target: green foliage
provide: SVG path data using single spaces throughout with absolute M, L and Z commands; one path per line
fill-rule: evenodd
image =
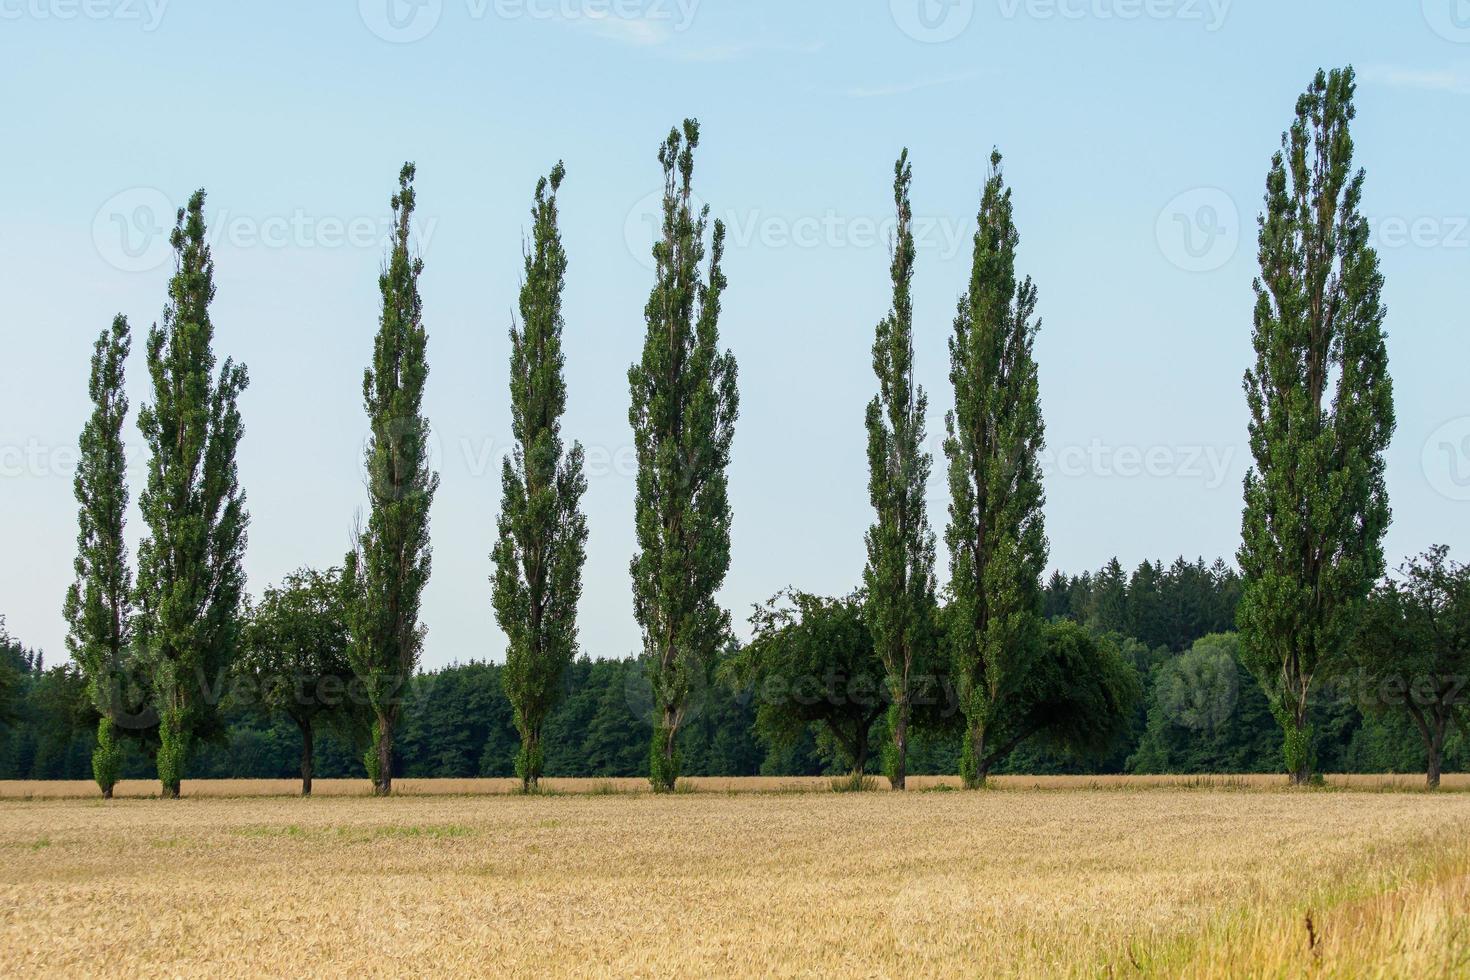
M 947 415 L 945 453 L 948 459 L 951 499 L 946 539 L 951 557 L 950 649 L 960 702 L 968 723 L 961 754 L 961 773 L 967 788 L 984 785 L 987 733 L 1042 652 L 1042 574 L 1049 554 L 1042 513 L 1044 497 L 1038 456 L 1044 445 L 1037 367 L 1032 354 L 1039 324 L 1034 315 L 1038 296 L 1030 278 L 1017 282 L 1014 256 L 1020 238 L 1014 224 L 1010 189 L 1004 186 L 1000 153 L 994 151 L 979 213 L 968 293 L 960 299 L 949 349 L 956 409 Z
M 0 660 L 0 725 L 12 723 L 16 720 L 18 712 L 18 703 L 21 699 L 23 682 L 27 664 L 24 656 L 24 652 L 8 633 L 4 616 L 0 614 L 0 650 L 4 655 Z
M 116 727 L 110 718 L 104 716 L 99 718 L 96 739 L 96 745 L 92 754 L 92 769 L 93 777 L 103 792 L 104 798 L 111 798 L 113 788 L 121 775 L 123 758 L 122 748 L 116 732 Z
M 1226 722 L 1214 731 L 1188 728 L 1158 711 L 1159 683 L 1149 684 L 1147 723 L 1110 751 L 1074 754 L 1065 741 L 1039 734 L 1021 742 L 992 768 L 992 773 L 1267 772 L 1279 769 L 1279 732 L 1259 685 L 1238 665 L 1238 701 Z M 421 778 L 512 777 L 519 741 L 498 664 L 468 663 L 416 675 L 408 686 L 395 743 L 396 775 Z M 593 660 L 582 657 L 567 668 L 563 694 L 546 720 L 546 777 L 616 778 L 645 774 L 649 726 L 641 699 L 629 693 L 647 682 L 639 660 Z M 13 722 L 0 726 L 0 779 L 91 779 L 97 722 L 81 674 L 70 662 L 43 668 L 40 656 L 13 642 L 0 644 L 0 664 L 8 664 L 19 681 Z M 759 702 L 750 689 L 716 682 L 713 675 L 679 734 L 684 775 L 851 775 L 835 741 L 816 739 L 809 725 L 788 748 L 764 744 L 757 720 Z M 1334 696 L 1321 696 L 1313 707 L 1312 726 L 1321 733 L 1317 752 L 1327 772 L 1425 772 L 1424 743 L 1405 711 L 1360 713 L 1354 684 Z M 199 744 L 189 763 L 194 778 L 291 778 L 299 772 L 301 741 L 299 727 L 282 712 L 262 713 L 251 697 L 222 699 L 220 710 L 227 737 Z M 953 774 L 959 770 L 960 720 L 950 692 L 939 690 L 931 700 L 918 691 L 908 771 L 913 774 Z M 362 734 L 328 723 L 317 735 L 315 776 L 322 778 L 364 777 Z M 1110 639 L 1127 669 L 1156 677 L 1178 656 L 1127 640 Z M 155 769 L 145 741 L 127 737 L 117 742 L 121 778 L 144 778 Z M 1445 739 L 1444 771 L 1465 771 L 1468 744 L 1457 729 Z M 1234 637 L 1211 637 L 1200 646 L 1215 657 L 1218 645 L 1234 650 Z M 728 677 L 742 651 L 732 650 L 713 674 Z M 872 741 L 881 744 L 885 733 L 875 730 Z
M 324 716 L 352 731 L 352 725 L 366 722 L 354 696 L 353 675 L 348 658 L 350 639 L 348 620 L 352 597 L 339 569 L 322 572 L 304 568 L 288 575 L 280 587 L 267 589 L 260 602 L 248 609 L 242 655 L 236 672 L 249 683 L 250 693 L 265 711 L 283 713 L 296 724 L 302 735 L 301 775 L 304 795 L 310 795 L 314 769 L 314 740 L 317 721 Z
M 1240 661 L 1238 635 L 1231 633 L 1201 637 L 1188 652 L 1167 659 L 1154 668 L 1147 712 L 1147 728 L 1129 762 L 1130 771 L 1142 773 L 1264 772 L 1279 769 L 1276 726 L 1264 694 Z
M 928 522 L 924 495 L 932 459 L 924 450 L 927 396 L 914 382 L 911 286 L 915 261 L 910 190 L 913 175 L 905 149 L 895 165 L 894 196 L 898 221 L 891 264 L 892 306 L 875 330 L 873 365 L 880 391 L 867 407 L 869 494 L 877 518 L 866 535 L 867 560 L 864 572 L 867 620 L 878 656 L 884 664 L 891 701 L 889 728 L 893 741 L 885 753 L 885 767 L 894 788 L 905 787 L 914 666 L 926 657 L 933 645 L 934 573 L 934 537 Z
M 651 783 L 657 791 L 672 791 L 680 771 L 679 733 L 693 679 L 702 674 L 729 631 L 729 615 L 714 600 L 729 568 L 731 515 L 726 474 L 738 408 L 737 369 L 732 353 L 719 350 L 718 322 L 726 280 L 722 268 L 726 227 L 716 220 L 707 277 L 700 278 L 709 208 L 693 213 L 692 174 L 700 127 L 692 118 L 671 133 L 658 152 L 665 179 L 662 233 L 652 248 L 657 278 L 645 310 L 647 331 L 641 360 L 629 369 L 630 412 L 638 465 L 635 509 L 638 552 L 630 563 L 635 615 L 642 631 L 656 714 L 649 754 Z
M 1257 360 L 1245 379 L 1254 467 L 1246 478 L 1241 563 L 1245 584 L 1240 613 L 1242 659 L 1263 687 L 1284 734 L 1286 767 L 1295 785 L 1309 781 L 1313 763 L 1309 704 L 1315 679 L 1341 665 L 1366 598 L 1384 566 L 1382 539 L 1390 521 L 1383 457 L 1396 423 L 1384 335 L 1383 279 L 1360 207 L 1364 173 L 1352 171 L 1355 75 L 1349 68 L 1319 74 L 1297 104 L 1296 118 L 1271 166 L 1259 235 L 1260 277 L 1256 280 L 1253 343 Z
M 1366 711 L 1381 715 L 1406 714 L 1422 738 L 1426 755 L 1429 789 L 1437 788 L 1445 744 L 1454 726 L 1470 732 L 1470 689 L 1470 567 L 1449 560 L 1448 547 L 1438 546 L 1401 566 L 1399 579 L 1389 578 L 1375 590 L 1353 646 L 1362 682 L 1361 699 Z
M 871 732 L 888 707 L 884 687 L 885 667 L 874 651 L 872 636 L 864 620 L 864 601 L 860 593 L 833 600 L 789 590 L 756 607 L 751 618 L 754 635 L 750 643 L 729 661 L 724 676 L 755 696 L 756 726 L 764 743 L 777 751 L 792 749 L 811 726 L 819 728 L 818 747 L 832 749 L 831 754 L 851 775 L 860 776 L 867 771 Z
M 1115 557 L 1097 572 L 1071 576 L 1056 571 L 1044 590 L 1044 610 L 1047 618 L 1068 617 L 1100 632 L 1132 637 L 1149 648 L 1182 652 L 1201 636 L 1234 630 L 1241 587 L 1240 574 L 1220 559 L 1209 565 L 1202 558 L 1192 562 L 1180 557 L 1167 567 L 1161 562 L 1142 562 L 1130 577 Z
M 1043 631 L 1043 649 L 1003 711 L 992 720 L 993 746 L 979 763 L 985 771 L 996 771 L 1016 748 L 1029 741 L 1066 756 L 1082 760 L 1102 757 L 1126 735 L 1142 691 L 1137 672 L 1112 641 L 1066 620 L 1047 624 Z
M 367 762 L 378 795 L 390 794 L 394 767 L 393 740 L 405 690 L 417 666 L 425 631 L 418 620 L 422 593 L 432 567 L 428 516 L 439 481 L 429 464 L 430 423 L 422 414 L 422 398 L 427 377 L 426 340 L 418 282 L 424 262 L 411 254 L 411 218 L 415 208 L 414 165 L 407 162 L 400 171 L 398 192 L 391 199 L 395 223 L 391 253 L 379 280 L 382 306 L 371 366 L 364 371 L 363 397 L 371 431 L 365 457 L 370 515 L 355 552 L 348 556 L 344 574 L 356 598 L 350 613 L 352 640 L 348 655 L 373 712 L 371 757 Z
M 213 266 L 203 215 L 205 195 L 200 189 L 179 212 L 171 239 L 177 262 L 162 320 L 152 327 L 146 345 L 154 401 L 141 409 L 138 424 L 150 451 L 146 486 L 138 502 L 149 531 L 139 550 L 136 639 L 159 724 L 158 772 L 165 796 L 177 797 L 193 741 L 219 731 L 216 691 L 236 655 L 244 577 L 242 566 L 248 516 L 237 476 L 236 455 L 243 428 L 236 402 L 248 383 L 246 368 L 227 359 L 216 378 L 209 307 L 214 297 Z
M 123 533 L 128 502 L 125 446 L 121 431 L 129 408 L 125 390 L 125 363 L 132 344 L 128 320 L 119 314 L 95 342 L 89 380 L 89 395 L 94 408 L 82 432 L 74 493 L 79 506 L 77 555 L 74 562 L 76 579 L 68 589 L 64 605 L 68 649 L 86 681 L 91 703 L 100 716 L 93 772 L 105 798 L 110 798 L 117 778 L 119 759 L 117 721 L 135 722 L 139 716 L 134 698 L 125 705 L 123 695 L 134 672 L 132 641 L 133 585 Z
M 586 488 L 581 444 L 575 442 L 564 458 L 559 422 L 567 404 L 563 372 L 561 299 L 567 261 L 558 230 L 556 195 L 565 173 L 560 162 L 536 187 L 532 244 L 527 253 L 520 296 L 521 327 L 511 326 L 510 388 L 515 452 L 504 460 L 499 538 L 491 556 L 496 568 L 493 580 L 496 617 L 508 640 L 504 685 L 514 710 L 521 743 L 515 768 L 527 792 L 535 788 L 545 763 L 544 725 L 577 647 L 576 616 L 587 533 L 586 522 L 578 507 Z

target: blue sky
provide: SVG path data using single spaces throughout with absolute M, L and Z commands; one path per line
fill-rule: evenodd
M 657 142 L 686 114 L 704 123 L 695 188 L 732 229 L 723 338 L 739 359 L 742 405 L 732 468 L 733 562 L 722 597 L 742 629 L 751 604 L 788 585 L 835 594 L 859 582 L 869 519 L 862 411 L 874 388 L 869 352 L 873 326 L 886 310 L 892 160 L 910 147 L 919 238 L 915 339 L 936 457 L 950 395 L 945 350 L 990 147 L 1003 150 L 1022 237 L 1019 265 L 1037 281 L 1044 324 L 1038 348 L 1049 441 L 1047 521 L 1054 565 L 1073 570 L 1156 557 L 1234 555 L 1247 454 L 1241 376 L 1248 363 L 1255 218 L 1270 156 L 1315 68 L 1353 63 L 1361 74 L 1356 140 L 1384 269 L 1400 423 L 1388 470 L 1396 520 L 1387 545 L 1392 561 L 1441 541 L 1470 559 L 1470 50 L 1468 0 L 1349 4 L 1328 0 L 869 0 L 863 3 L 690 0 L 350 0 L 222 4 L 191 0 L 0 0 L 0 146 L 0 330 L 0 607 L 12 633 L 60 658 L 75 532 L 71 481 L 91 340 L 120 311 L 140 337 L 162 308 L 169 265 L 161 228 L 192 188 L 206 186 L 215 242 L 217 352 L 249 364 L 241 474 L 253 516 L 247 570 L 254 593 L 296 567 L 340 562 L 362 503 L 360 375 L 370 353 L 390 193 L 402 161 L 417 162 L 424 297 L 432 373 L 426 400 L 443 481 L 432 517 L 435 566 L 424 604 L 427 666 L 503 655 L 488 587 L 500 458 L 508 446 L 507 339 L 532 188 L 559 158 L 569 173 L 560 200 L 568 254 L 566 434 L 588 447 L 590 536 L 580 627 L 586 652 L 619 657 L 638 648 L 626 565 L 634 549 L 626 371 L 641 346 Z M 931 520 L 942 536 L 947 501 L 941 460 L 930 491 Z M 147 399 L 140 340 L 130 367 L 133 407 Z

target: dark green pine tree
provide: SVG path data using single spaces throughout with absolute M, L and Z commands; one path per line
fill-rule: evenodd
M 364 760 L 377 795 L 391 794 L 394 734 L 420 653 L 425 632 L 418 619 L 422 592 L 432 570 L 428 515 L 439 481 L 429 464 L 430 423 L 422 414 L 422 398 L 427 377 L 426 342 L 418 280 L 423 268 L 422 259 L 411 255 L 411 217 L 415 208 L 414 165 L 406 162 L 401 171 L 399 191 L 391 198 L 395 224 L 390 256 L 379 281 L 383 304 L 370 367 L 364 371 L 363 396 L 371 431 L 364 458 L 371 511 L 355 552 L 347 557 L 346 573 L 355 601 L 349 617 L 353 630 L 349 658 L 373 712 L 372 743 Z
M 200 189 L 179 212 L 171 240 L 177 261 L 161 323 L 153 325 L 146 344 L 154 401 L 140 410 L 139 426 L 150 451 L 147 480 L 139 505 L 150 533 L 139 548 L 137 638 L 159 724 L 158 773 L 165 797 L 176 798 L 194 740 L 218 728 L 218 689 L 238 650 L 244 577 L 242 566 L 248 522 L 244 494 L 238 484 L 236 453 L 243 431 L 237 401 L 249 382 L 245 367 L 227 359 L 216 379 L 209 305 L 214 297 L 213 266 L 203 214 L 205 195 Z
M 925 491 L 932 460 L 923 450 L 927 396 L 914 380 L 911 288 L 915 259 L 910 198 L 911 169 L 906 148 L 896 162 L 894 191 L 898 219 L 891 266 L 893 293 L 891 312 L 877 325 L 872 362 L 880 390 L 867 409 L 869 488 L 876 519 L 866 537 L 868 559 L 864 573 L 868 621 L 879 657 L 885 668 L 891 702 L 889 722 L 892 743 L 887 754 L 888 777 L 894 789 L 905 789 L 915 666 L 925 658 L 933 644 L 934 578 L 934 537 L 927 519 Z
M 521 326 L 511 328 L 510 392 L 515 450 L 504 460 L 499 538 L 491 556 L 495 566 L 493 598 L 497 620 L 509 639 L 502 681 L 522 741 L 515 765 L 525 791 L 536 789 L 544 766 L 543 726 L 560 692 L 563 676 L 577 649 L 576 619 L 587 534 L 585 517 L 578 508 L 586 487 L 581 444 L 575 443 L 565 455 L 559 424 L 566 406 L 562 345 L 563 321 L 561 305 L 567 260 L 558 229 L 556 195 L 565 173 L 559 162 L 549 177 L 539 180 L 535 194 L 532 243 L 525 257 L 520 300 Z
M 89 698 L 100 717 L 92 762 L 93 773 L 105 799 L 110 799 L 121 770 L 122 750 L 117 699 L 128 675 L 125 661 L 130 658 L 133 608 L 132 577 L 123 535 L 128 498 L 125 447 L 121 432 L 129 407 L 124 389 L 125 365 L 132 344 L 128 320 L 119 314 L 95 342 L 88 387 L 94 411 L 81 432 L 79 461 L 73 487 L 79 507 L 78 549 L 74 564 L 76 580 L 68 589 L 63 610 L 69 626 L 66 645 L 84 677 Z
M 665 178 L 662 234 L 653 247 L 657 279 L 645 311 L 647 330 L 642 359 L 630 368 L 631 420 L 637 457 L 636 530 L 639 550 L 630 563 L 636 617 L 641 627 L 654 702 L 655 721 L 650 753 L 650 781 L 656 791 L 672 791 L 679 773 L 678 732 L 683 722 L 691 683 L 702 674 L 729 632 L 729 616 L 714 600 L 729 568 L 731 516 L 726 475 L 738 405 L 736 361 L 730 352 L 719 350 L 718 322 L 725 279 L 722 269 L 726 227 L 716 220 L 707 279 L 700 278 L 709 208 L 693 212 L 691 180 L 700 127 L 691 119 L 672 131 L 658 152 Z
M 1319 74 L 1297 104 L 1296 119 L 1271 164 L 1259 234 L 1260 276 L 1255 283 L 1254 342 L 1256 364 L 1245 376 L 1254 467 L 1246 478 L 1242 545 L 1238 557 L 1245 581 L 1239 614 L 1243 660 L 1263 687 L 1284 733 L 1286 767 L 1294 786 L 1309 781 L 1314 763 L 1308 704 L 1314 682 L 1341 663 L 1372 585 L 1384 572 L 1382 540 L 1391 518 L 1384 478 L 1384 454 L 1396 424 L 1384 331 L 1383 280 L 1360 206 L 1364 173 L 1352 171 L 1355 73 L 1349 68 Z
M 1034 317 L 1038 294 L 1030 278 L 1017 282 L 1014 257 L 1019 238 L 1014 224 L 1010 190 L 1004 186 L 999 152 L 994 152 L 979 214 L 968 293 L 960 299 L 949 348 L 956 409 L 946 417 L 951 503 L 946 538 L 951 554 L 952 609 L 949 618 L 953 667 L 967 727 L 961 757 L 962 780 L 969 789 L 983 786 L 993 760 L 987 754 L 987 735 L 1009 706 L 1043 648 L 1041 575 L 1049 555 L 1042 514 L 1044 499 L 1038 456 L 1045 444 L 1033 347 L 1040 324 Z

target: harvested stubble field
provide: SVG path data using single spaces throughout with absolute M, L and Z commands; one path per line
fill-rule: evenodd
M 793 974 L 1312 975 L 1457 976 L 1470 969 L 1470 795 L 1339 791 L 1119 787 L 1011 789 L 982 793 L 693 792 L 666 797 L 611 792 L 530 797 L 440 796 L 146 800 L 9 800 L 0 806 L 0 974 L 403 974 Z

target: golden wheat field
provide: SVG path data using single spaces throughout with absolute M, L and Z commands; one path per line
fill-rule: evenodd
M 689 792 L 667 797 L 602 790 L 566 795 L 243 798 L 0 801 L 0 974 L 224 974 L 725 975 L 1190 975 L 1458 976 L 1470 970 L 1470 795 L 1339 791 L 1288 792 L 1177 786 L 1089 788 L 1056 784 L 1051 791 L 1014 787 L 981 793 Z
M 1259 775 L 992 776 L 992 789 L 1074 790 L 1202 788 L 1257 790 L 1286 788 L 1285 776 Z M 829 777 L 688 777 L 680 779 L 680 787 L 695 792 L 745 793 L 818 792 L 833 788 Z M 507 795 L 519 791 L 518 779 L 501 778 L 428 779 L 396 778 L 393 783 L 395 794 L 413 796 L 471 795 Z M 196 797 L 258 797 L 299 795 L 301 782 L 295 779 L 183 780 L 182 795 Z M 95 799 L 100 794 L 94 781 L 0 781 L 0 799 Z M 550 794 L 623 794 L 651 792 L 646 778 L 543 778 L 542 787 Z M 1367 791 L 1418 790 L 1425 784 L 1423 774 L 1346 775 L 1330 774 L 1323 777 L 1326 787 Z M 371 784 L 365 779 L 316 779 L 313 793 L 318 796 L 371 796 Z M 152 798 L 160 793 L 157 780 L 123 780 L 114 787 L 117 798 Z M 961 780 L 954 776 L 909 776 L 908 785 L 916 790 L 959 789 Z M 1443 790 L 1470 790 L 1470 774 L 1445 774 L 1442 779 Z M 876 786 L 888 788 L 885 778 L 873 777 Z

